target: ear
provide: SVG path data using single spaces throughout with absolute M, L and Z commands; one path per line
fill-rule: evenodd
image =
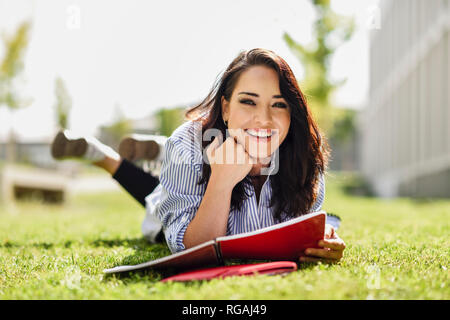
M 224 121 L 228 121 L 229 115 L 229 101 L 226 100 L 224 96 L 221 97 L 222 111 L 222 117 Z

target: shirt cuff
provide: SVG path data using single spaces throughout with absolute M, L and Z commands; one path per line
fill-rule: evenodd
M 176 253 L 185 250 L 185 246 L 183 242 L 185 233 L 187 228 L 189 224 L 189 221 L 186 221 L 186 223 L 181 224 L 175 227 L 177 228 L 170 230 L 170 228 L 165 232 L 166 236 L 166 241 L 172 253 Z

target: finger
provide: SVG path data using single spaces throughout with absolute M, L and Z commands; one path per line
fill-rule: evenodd
M 320 260 L 319 258 L 315 258 L 311 257 L 301 256 L 299 259 L 300 262 L 319 262 Z
M 236 164 L 241 164 L 245 163 L 245 155 L 244 150 L 242 145 L 237 142 L 233 138 L 232 144 L 233 152 L 235 156 Z
M 322 249 L 308 248 L 305 252 L 306 255 L 316 257 L 329 259 L 338 260 L 343 257 L 342 256 L 342 251 L 338 251 L 327 249 Z
M 236 144 L 234 139 L 232 136 L 228 136 L 230 137 L 226 138 L 222 146 L 221 147 L 221 153 L 219 156 L 223 159 L 222 163 L 227 164 L 233 164 L 236 160 Z
M 334 238 L 336 239 L 324 239 L 319 241 L 318 244 L 320 247 L 327 248 L 334 250 L 343 250 L 347 247 L 346 246 L 343 240 L 339 238 Z
M 214 158 L 214 151 L 216 147 L 217 141 L 217 136 L 206 148 L 206 154 L 209 162 L 211 163 Z
M 225 164 L 233 164 L 235 160 L 235 151 L 234 140 L 231 136 L 227 138 L 226 138 L 224 142 L 220 148 L 219 156 L 222 162 L 220 163 Z
M 236 145 L 240 145 L 243 146 L 237 138 L 237 136 L 233 135 L 235 136 L 231 136 L 230 134 L 231 139 L 232 137 L 233 139 L 236 144 Z
M 245 150 L 244 145 L 240 143 L 237 139 L 233 139 L 234 143 L 236 147 L 236 149 L 238 149 L 245 152 Z
M 257 159 L 251 156 L 247 153 L 249 163 L 253 165 L 253 164 L 257 164 Z
M 239 143 L 236 143 L 237 159 L 239 159 L 240 160 L 236 163 L 243 164 L 252 164 L 256 163 L 250 156 L 243 145 Z
M 241 163 L 248 164 L 257 164 L 258 162 L 256 158 L 253 158 L 245 148 L 246 147 L 242 144 L 236 139 L 235 140 L 238 152 L 238 156 L 244 161 Z
M 334 260 L 333 260 L 310 257 L 303 256 L 299 258 L 300 263 L 301 262 L 314 263 L 322 262 L 320 263 L 327 263 L 332 264 L 338 262 Z
M 217 148 L 219 144 L 219 140 L 217 136 L 213 139 L 213 140 L 207 147 L 207 152 L 210 152 L 211 153 Z
M 333 238 L 335 234 L 335 232 L 334 227 L 328 224 L 326 224 L 326 227 L 325 238 Z

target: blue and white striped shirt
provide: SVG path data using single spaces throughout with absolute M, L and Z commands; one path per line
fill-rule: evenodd
M 199 207 L 206 190 L 206 185 L 196 185 L 202 176 L 203 154 L 201 147 L 202 132 L 201 122 L 188 121 L 176 129 L 168 139 L 165 145 L 165 152 L 160 174 L 160 183 L 157 187 L 146 199 L 146 205 L 147 213 L 142 228 L 145 238 L 154 239 L 162 226 L 168 246 L 173 253 L 184 250 L 183 238 L 187 227 L 194 217 Z M 270 180 L 267 178 L 261 190 L 258 205 L 255 191 L 253 186 L 247 186 L 247 193 L 252 195 L 244 201 L 240 210 L 230 210 L 227 225 L 227 235 L 237 234 L 261 229 L 275 224 L 272 210 L 269 205 L 272 194 Z M 324 201 L 325 191 L 325 181 L 321 174 L 319 182 L 319 192 L 315 203 L 312 208 L 311 212 L 320 210 Z M 275 169 L 274 164 L 278 161 L 271 161 L 270 172 Z M 282 217 L 282 221 L 289 220 L 289 217 Z M 272 154 L 272 160 L 278 153 Z

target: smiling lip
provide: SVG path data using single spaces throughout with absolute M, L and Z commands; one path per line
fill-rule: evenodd
M 247 131 L 250 129 L 247 129 L 246 128 L 245 132 L 250 138 L 257 141 L 258 142 L 269 142 L 274 135 L 277 134 L 273 131 L 270 131 L 271 135 L 266 137 L 257 136 L 253 135 Z M 264 129 L 251 129 L 253 131 L 257 131 L 255 132 L 262 131 L 267 131 Z

